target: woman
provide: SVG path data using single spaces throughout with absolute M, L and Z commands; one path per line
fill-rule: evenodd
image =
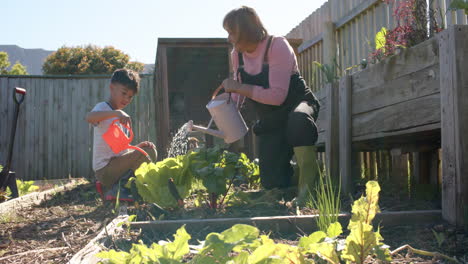
M 228 40 L 235 46 L 231 55 L 235 75 L 234 79 L 225 79 L 222 84 L 225 91 L 239 94 L 234 99 L 241 100 L 246 97 L 253 101 L 254 108 L 258 119 L 253 127 L 254 134 L 258 135 L 261 182 L 265 189 L 290 187 L 293 171 L 290 161 L 294 152 L 299 168 L 299 197 L 307 193 L 307 187 L 311 190 L 318 173 L 315 144 L 318 134 L 315 122 L 319 112 L 319 103 L 299 73 L 296 57 L 292 48 L 285 38 L 270 36 L 253 8 L 243 6 L 228 13 L 224 18 L 223 27 L 229 33 Z

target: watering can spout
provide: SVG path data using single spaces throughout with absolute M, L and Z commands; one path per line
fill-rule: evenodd
M 192 120 L 191 119 L 188 123 L 188 130 L 189 132 L 196 131 L 200 132 L 214 136 L 225 139 L 224 138 L 224 133 L 221 131 L 216 130 L 200 126 L 196 125 L 194 125 Z

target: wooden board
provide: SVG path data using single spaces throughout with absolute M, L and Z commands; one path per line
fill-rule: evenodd
M 352 109 L 353 115 L 367 112 L 389 106 L 406 101 L 408 101 L 433 94 L 439 93 L 440 82 L 439 65 L 437 64 L 429 67 L 393 80 L 374 86 L 369 86 L 359 89 L 358 85 L 354 83 L 355 79 L 353 75 L 353 90 L 352 99 L 354 103 Z
M 468 142 L 465 138 L 468 134 L 468 77 L 466 73 L 468 66 L 468 26 L 452 26 L 440 34 L 440 55 L 441 88 L 442 122 L 442 172 L 443 176 L 442 185 L 442 204 L 443 216 L 447 221 L 460 227 L 466 226 L 468 218 Z
M 401 133 L 405 130 L 410 130 L 414 133 L 419 131 L 418 126 L 422 131 L 426 130 L 424 126 L 431 125 L 440 126 L 440 94 L 434 94 L 418 98 L 413 100 L 401 102 L 393 105 L 357 115 L 353 115 L 352 122 L 352 128 L 353 142 L 358 136 L 360 140 L 366 140 L 385 136 L 385 133 L 391 134 L 397 132 Z

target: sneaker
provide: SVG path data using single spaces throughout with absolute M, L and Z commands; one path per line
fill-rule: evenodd
M 119 195 L 119 201 L 134 202 L 134 199 L 132 195 L 128 189 L 122 186 L 121 185 L 119 189 L 119 183 L 115 183 L 110 190 L 105 193 L 105 200 L 110 201 L 114 201 L 117 199 L 117 195 Z

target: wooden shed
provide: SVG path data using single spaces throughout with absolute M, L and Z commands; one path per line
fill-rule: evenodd
M 182 125 L 191 119 L 196 124 L 207 125 L 211 118 L 205 106 L 216 88 L 220 85 L 222 81 L 232 75 L 232 70 L 230 58 L 232 47 L 226 38 L 159 38 L 157 47 L 155 81 L 154 79 L 155 95 L 155 111 L 157 138 L 156 143 L 160 159 L 165 157 L 172 137 Z M 250 157 L 254 156 L 255 148 L 254 137 L 250 131 L 245 140 L 247 145 L 244 150 Z M 288 40 L 296 51 L 302 41 L 297 39 Z M 246 119 L 252 119 L 250 112 Z

